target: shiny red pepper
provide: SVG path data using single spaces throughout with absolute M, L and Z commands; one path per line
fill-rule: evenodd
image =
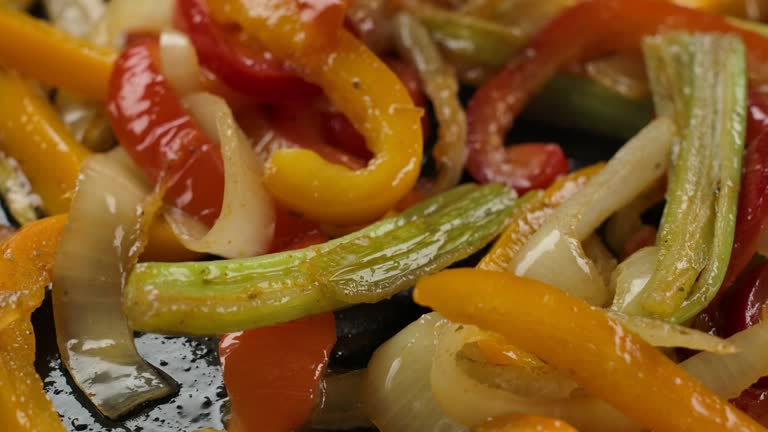
M 167 187 L 165 201 L 183 210 L 207 224 L 212 225 L 220 213 L 224 187 L 223 164 L 218 145 L 207 136 L 186 111 L 158 67 L 159 51 L 157 41 L 151 38 L 135 38 L 116 61 L 109 84 L 108 109 L 112 128 L 122 146 L 150 180 L 156 184 L 161 183 Z
M 727 294 L 720 308 L 722 332 L 723 336 L 730 336 L 760 322 L 766 312 L 766 305 L 768 301 L 768 262 L 763 261 L 747 271 Z M 768 377 L 764 377 L 731 402 L 767 427 L 768 425 Z
M 768 80 L 768 39 L 749 31 L 736 28 L 720 17 L 678 6 L 659 0 L 590 0 L 578 4 L 568 9 L 545 26 L 531 41 L 526 49 L 500 72 L 481 87 L 472 99 L 467 110 L 469 155 L 466 166 L 476 180 L 483 182 L 502 182 L 519 189 L 529 188 L 552 180 L 533 175 L 515 156 L 516 146 L 504 148 L 504 135 L 528 101 L 557 71 L 571 63 L 615 51 L 636 50 L 642 37 L 664 31 L 674 30 L 734 33 L 740 35 L 747 46 L 750 76 L 754 80 Z M 554 149 L 549 159 L 542 158 L 544 166 L 561 163 L 560 157 Z M 542 171 L 539 165 L 533 172 Z
M 210 15 L 205 0 L 177 0 L 175 9 L 177 26 L 187 34 L 195 48 L 201 65 L 211 71 L 230 87 L 257 101 L 276 103 L 309 99 L 322 93 L 317 86 L 307 83 L 288 70 L 283 63 L 273 58 L 271 53 L 257 48 L 252 41 L 241 40 L 242 32 L 235 28 L 228 28 L 214 22 Z
M 740 192 L 734 238 L 734 243 L 726 276 L 723 282 L 720 296 L 725 291 L 744 269 L 757 251 L 761 237 L 768 223 L 768 99 L 754 92 L 750 98 L 747 137 L 747 146 L 745 150 L 744 171 Z
M 319 398 L 319 386 L 325 372 L 330 352 L 336 340 L 334 316 L 331 312 L 287 323 L 230 334 L 221 339 L 219 350 L 225 383 L 230 399 L 233 413 L 229 429 L 241 432 L 283 432 L 299 430 L 306 422 Z

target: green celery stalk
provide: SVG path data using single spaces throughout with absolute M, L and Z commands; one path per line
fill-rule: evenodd
M 459 62 L 496 68 L 503 66 L 512 56 L 525 46 L 527 39 L 522 33 L 490 21 L 478 18 L 465 14 L 453 12 L 429 6 L 420 5 L 409 5 L 409 12 L 418 17 L 429 30 L 436 42 L 446 49 L 453 59 Z
M 381 300 L 409 287 L 422 275 L 439 270 L 479 250 L 499 233 L 516 207 L 516 194 L 501 185 L 465 185 L 431 198 L 398 215 L 336 240 L 299 250 L 244 259 L 183 263 L 143 263 L 136 266 L 124 290 L 124 312 L 135 330 L 172 334 L 210 335 L 281 323 L 309 315 L 338 309 L 357 303 Z
M 562 73 L 548 83 L 530 102 L 524 113 L 524 117 L 543 123 L 589 131 L 608 136 L 620 138 L 630 138 L 649 122 L 653 113 L 652 102 L 648 99 L 637 100 L 625 97 L 588 78 Z M 410 12 L 419 18 L 449 58 L 463 68 L 481 68 L 495 70 L 506 64 L 527 42 L 526 36 L 491 21 L 421 5 L 408 5 Z
M 645 39 L 643 47 L 657 111 L 660 115 L 673 117 L 678 129 L 678 138 L 673 148 L 666 205 L 660 226 L 658 239 L 659 251 L 655 269 L 643 290 L 641 304 L 646 312 L 677 322 L 685 321 L 703 309 L 716 294 L 724 277 L 732 247 L 740 179 L 746 120 L 746 71 L 745 48 L 739 38 L 725 35 L 672 33 Z
M 651 99 L 634 99 L 628 98 L 588 78 L 565 73 L 560 73 L 547 83 L 531 100 L 523 113 L 523 117 L 539 122 L 563 127 L 589 131 L 602 135 L 619 138 L 629 138 L 637 134 L 653 118 L 653 105 Z

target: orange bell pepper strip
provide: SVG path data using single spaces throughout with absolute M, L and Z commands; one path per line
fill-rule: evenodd
M 504 417 L 490 420 L 485 423 L 472 429 L 472 432 L 576 432 L 578 431 L 563 421 L 549 418 L 532 416 L 513 416 L 511 417 Z
M 356 171 L 329 163 L 313 152 L 302 149 L 285 149 L 275 152 L 266 164 L 264 181 L 267 188 L 279 202 L 320 222 L 346 224 L 370 222 L 383 214 L 404 197 L 417 181 L 423 152 L 421 125 L 422 110 L 415 107 L 405 87 L 393 72 L 368 48 L 340 26 L 334 34 L 324 24 L 326 35 L 333 34 L 335 38 L 324 37 L 326 43 L 310 42 L 309 35 L 317 33 L 315 20 L 302 19 L 302 4 L 313 3 L 306 0 L 271 0 L 255 2 L 242 0 L 209 1 L 212 16 L 219 22 L 237 23 L 265 48 L 290 65 L 302 79 L 320 86 L 337 109 L 345 114 L 366 139 L 368 147 L 374 155 L 367 167 Z
M 494 244 L 491 249 L 478 264 L 477 268 L 483 270 L 507 271 L 514 257 L 527 241 L 543 224 L 556 207 L 579 190 L 591 177 L 599 172 L 606 164 L 598 163 L 579 170 L 558 179 L 548 188 L 544 191 L 531 191 L 531 198 L 527 199 L 516 213 L 505 231 Z
M 589 304 L 546 284 L 507 273 L 469 269 L 455 269 L 422 278 L 416 286 L 414 297 L 417 303 L 431 307 L 452 321 L 474 325 L 498 333 L 511 343 L 533 353 L 549 364 L 566 371 L 591 394 L 603 399 L 643 426 L 658 432 L 696 431 L 701 432 L 766 432 L 763 427 L 705 387 L 663 354 Z
M 0 65 L 15 69 L 27 77 L 41 81 L 46 84 L 66 89 L 92 99 L 101 100 L 106 99 L 108 83 L 115 55 L 111 50 L 96 46 L 58 30 L 41 20 L 36 19 L 27 14 L 13 11 L 0 5 L 0 28 L 2 32 L 0 39 Z
M 738 34 L 747 46 L 750 78 L 759 81 L 768 81 L 768 39 L 758 34 L 732 25 L 722 17 L 672 4 L 661 0 L 589 0 L 571 7 L 547 24 L 530 42 L 520 55 L 514 58 L 495 76 L 483 84 L 470 101 L 467 111 L 469 152 L 466 167 L 473 176 L 481 182 L 496 181 L 508 182 L 511 173 L 520 172 L 513 157 L 519 146 L 504 147 L 504 135 L 531 97 L 562 68 L 574 62 L 618 51 L 638 50 L 641 37 L 665 31 L 715 32 Z
M 35 353 L 35 339 L 30 319 L 32 311 L 40 305 L 45 295 L 45 287 L 50 281 L 58 240 L 66 223 L 66 216 L 56 216 L 31 223 L 0 245 L 0 430 L 18 432 L 61 431 L 65 430 L 57 414 L 43 389 L 43 384 L 34 367 Z
M 336 329 L 334 315 L 330 312 L 279 325 L 254 329 L 228 335 L 222 339 L 219 348 L 225 383 L 232 404 L 233 414 L 228 430 L 232 432 L 280 432 L 298 430 L 306 423 L 320 395 L 320 383 L 324 375 L 330 352 L 336 340 Z
M 34 86 L 14 73 L 0 70 L 0 150 L 18 161 L 22 170 L 29 180 L 33 191 L 42 198 L 44 208 L 50 215 L 62 214 L 68 211 L 72 195 L 77 183 L 80 165 L 91 153 L 88 149 L 74 139 L 53 108 Z M 157 218 L 150 228 L 150 241 L 141 258 L 162 261 L 184 261 L 196 259 L 200 254 L 189 251 L 180 244 L 170 228 L 163 218 Z

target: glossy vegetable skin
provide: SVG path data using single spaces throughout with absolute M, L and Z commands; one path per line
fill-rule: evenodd
M 296 0 L 270 3 L 269 7 L 258 7 L 235 0 L 224 0 L 209 4 L 213 16 L 221 22 L 240 24 L 245 32 L 296 70 L 301 78 L 322 87 L 332 104 L 350 120 L 366 139 L 367 145 L 375 156 L 363 170 L 353 171 L 326 162 L 310 151 L 296 149 L 276 151 L 266 163 L 265 185 L 279 202 L 312 218 L 323 222 L 341 224 L 365 223 L 381 216 L 407 194 L 418 178 L 423 149 L 420 122 L 422 110 L 415 107 L 402 83 L 371 51 L 339 25 L 334 32 L 328 28 L 328 20 L 306 21 L 300 18 L 309 3 Z
M 3 30 L 3 36 L 0 40 L 0 64 L 12 67 L 26 76 L 97 100 L 105 100 L 107 95 L 107 87 L 112 69 L 114 58 L 114 52 L 73 37 L 54 28 L 41 20 L 36 19 L 25 13 L 15 12 L 0 5 L 0 26 Z
M 0 149 L 8 155 L 18 160 L 23 171 L 29 180 L 33 191 L 42 198 L 44 209 L 50 214 L 59 214 L 68 212 L 72 192 L 74 191 L 81 162 L 89 155 L 90 151 L 74 139 L 53 108 L 37 91 L 31 84 L 12 72 L 0 71 L 0 137 Z
M 768 316 L 768 262 L 763 261 L 746 270 L 722 298 L 716 309 L 718 314 L 719 324 L 718 328 L 712 330 L 727 336 L 732 335 L 751 327 L 760 322 Z M 768 428 L 768 377 L 764 377 L 732 401 L 735 405 L 763 424 Z
M 242 41 L 240 32 L 215 23 L 211 17 L 205 0 L 176 0 L 175 14 L 178 26 L 190 37 L 202 66 L 214 73 L 227 85 L 255 101 L 279 103 L 289 101 L 306 100 L 321 93 L 317 87 L 308 84 L 289 71 L 287 67 L 264 50 L 260 50 L 249 41 Z
M 662 31 L 675 30 L 736 33 L 742 37 L 748 50 L 750 78 L 768 79 L 768 40 L 754 33 L 734 27 L 719 17 L 656 0 L 640 0 L 628 2 L 619 0 L 589 0 L 568 9 L 544 27 L 531 41 L 519 56 L 511 60 L 503 70 L 484 84 L 473 97 L 467 110 L 469 155 L 467 167 L 477 181 L 504 181 L 514 186 L 515 159 L 507 152 L 514 152 L 515 146 L 504 148 L 504 135 L 531 97 L 563 67 L 572 62 L 619 50 L 636 50 L 642 37 Z M 553 159 L 542 158 L 544 162 L 539 168 L 556 166 Z
M 655 270 L 643 290 L 641 303 L 646 312 L 678 322 L 685 322 L 707 306 L 716 295 L 724 279 L 733 244 L 738 198 L 742 173 L 742 163 L 746 126 L 747 86 L 744 46 L 739 38 L 726 35 L 669 33 L 644 39 L 643 48 L 657 112 L 674 120 L 677 127 L 677 139 L 672 151 L 667 192 L 667 201 L 659 228 L 659 253 Z
M 602 312 L 554 287 L 507 273 L 465 269 L 456 269 L 425 277 L 418 283 L 414 295 L 418 303 L 432 307 L 447 318 L 460 323 L 471 324 L 499 333 L 511 343 L 535 354 L 548 363 L 565 370 L 590 393 L 602 398 L 645 427 L 660 432 L 696 431 L 701 432 L 745 431 L 765 431 L 756 422 L 711 392 L 661 353 L 609 318 Z
M 135 329 L 162 333 L 217 334 L 290 321 L 305 316 L 333 310 L 357 303 L 381 301 L 407 288 L 421 276 L 445 267 L 470 255 L 486 244 L 502 230 L 508 218 L 515 210 L 516 194 L 500 185 L 464 185 L 424 201 L 395 217 L 383 220 L 339 239 L 303 249 L 245 259 L 174 264 L 160 263 L 139 264 L 131 275 L 124 291 L 124 311 Z
M 277 432 L 297 430 L 305 424 L 321 394 L 320 383 L 324 375 L 330 352 L 336 340 L 336 331 L 333 313 L 325 313 L 283 324 L 230 334 L 222 339 L 219 350 L 225 382 L 232 406 L 233 414 L 229 429 L 241 432 Z
M 224 185 L 223 164 L 219 147 L 199 127 L 184 108 L 159 69 L 158 62 L 158 46 L 156 41 L 147 38 L 137 40 L 123 51 L 115 65 L 115 71 L 111 77 L 108 108 L 113 131 L 123 147 L 148 178 L 161 188 L 167 188 L 164 195 L 166 201 L 210 226 L 217 218 L 221 209 Z
M 757 250 L 762 235 L 768 221 L 768 98 L 758 93 L 751 93 L 750 98 L 750 103 L 748 111 L 747 136 L 744 160 L 744 170 L 739 198 L 733 248 L 722 291 L 725 292 L 738 276 L 746 267 Z
M 66 213 L 75 188 L 81 163 L 92 153 L 76 141 L 48 102 L 37 91 L 32 84 L 11 72 L 0 71 L 0 134 L 3 138 L 0 142 L 0 150 L 17 160 L 30 182 L 32 190 L 42 198 L 44 210 L 53 215 Z M 150 228 L 150 241 L 142 256 L 145 260 L 178 261 L 196 259 L 200 255 L 189 251 L 179 244 L 167 223 L 162 219 L 157 219 Z
M 23 432 L 54 431 L 64 431 L 64 427 L 43 389 L 43 385 L 34 368 L 35 354 L 35 341 L 30 320 L 31 313 L 42 303 L 45 293 L 45 287 L 50 281 L 58 240 L 67 221 L 66 216 L 58 216 L 33 222 L 0 245 L 0 323 L 0 426 L 2 430 Z

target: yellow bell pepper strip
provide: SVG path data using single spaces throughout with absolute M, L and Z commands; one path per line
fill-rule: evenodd
M 505 231 L 495 243 L 490 251 L 483 258 L 476 268 L 483 270 L 508 271 L 514 257 L 533 233 L 537 231 L 555 208 L 576 192 L 594 175 L 601 171 L 605 164 L 598 163 L 579 170 L 557 180 L 548 188 L 544 191 L 531 191 L 524 197 L 519 209 Z
M 0 6 L 4 6 L 18 10 L 26 9 L 30 7 L 34 0 L 0 0 Z
M 305 46 L 305 29 L 310 23 L 301 19 L 299 1 L 246 2 L 239 0 L 209 1 L 212 15 L 219 21 L 240 23 L 243 29 L 277 57 L 284 60 L 305 80 L 321 86 L 334 106 L 347 116 L 366 139 L 368 147 L 374 155 L 366 168 L 355 171 L 329 163 L 311 151 L 300 149 L 277 150 L 266 164 L 264 182 L 275 198 L 283 204 L 321 222 L 347 224 L 370 222 L 383 214 L 404 197 L 417 181 L 423 152 L 421 122 L 422 110 L 415 107 L 403 84 L 374 53 L 344 29 L 339 29 L 335 42 L 319 48 Z
M 472 429 L 472 432 L 577 432 L 577 430 L 569 425 L 565 421 L 550 418 L 533 416 L 514 416 L 510 417 L 503 417 L 490 420 L 485 423 Z
M 35 351 L 35 340 L 30 318 L 32 311 L 40 305 L 45 293 L 45 286 L 50 282 L 56 247 L 66 221 L 66 216 L 56 216 L 31 223 L 0 245 L 0 430 L 18 432 L 61 431 L 65 430 L 56 412 L 43 390 L 42 382 L 34 369 Z
M 59 214 L 67 212 L 78 175 L 80 164 L 90 153 L 86 148 L 73 139 L 53 108 L 33 85 L 12 72 L 0 70 L 0 149 L 18 161 L 22 170 L 28 178 L 34 192 L 42 198 L 45 210 L 50 214 Z
M 111 72 L 115 53 L 107 49 L 93 45 L 69 35 L 27 14 L 13 11 L 0 5 L 0 27 L 2 34 L 0 41 L 0 65 L 12 68 L 26 76 L 52 86 L 63 88 L 93 99 L 102 100 L 106 98 L 109 79 Z
M 52 107 L 33 85 L 11 72 L 0 70 L 0 150 L 18 161 L 21 168 L 29 180 L 33 191 L 42 198 L 44 209 L 50 214 L 62 214 L 68 211 L 72 193 L 75 188 L 82 161 L 92 153 L 73 138 Z M 166 261 L 176 261 L 193 260 L 201 254 L 189 251 L 180 244 L 170 228 L 163 218 L 157 218 L 150 229 L 150 241 L 143 255 L 143 259 Z
M 603 399 L 645 427 L 658 432 L 675 432 L 686 431 L 709 432 L 739 431 L 766 432 L 763 427 L 705 387 L 664 355 L 627 330 L 600 310 L 547 284 L 506 273 L 468 269 L 455 269 L 422 278 L 416 286 L 414 298 L 417 303 L 431 307 L 452 321 L 474 325 L 498 333 L 511 343 L 533 353 L 549 364 L 567 372 L 591 394 Z

